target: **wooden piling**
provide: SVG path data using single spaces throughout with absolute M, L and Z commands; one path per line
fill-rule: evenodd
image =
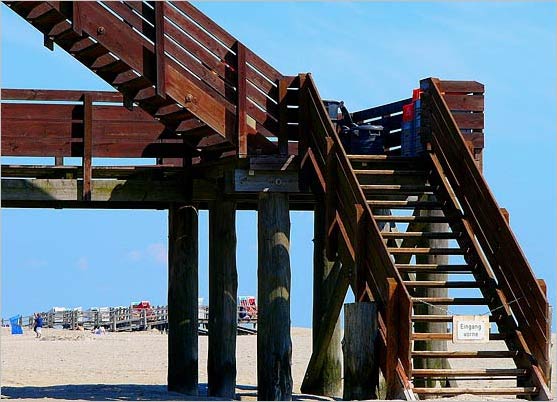
M 169 232 L 168 255 L 169 262 L 168 307 L 168 390 L 196 396 L 198 392 L 198 217 L 197 210 L 191 205 L 173 205 L 169 209 Z
M 313 351 L 316 351 L 319 328 L 330 302 L 333 291 L 332 287 L 336 282 L 330 277 L 334 262 L 328 259 L 326 253 L 326 240 L 327 232 L 324 200 L 317 200 L 314 211 L 314 253 L 313 257 L 314 269 L 313 292 L 313 328 L 312 332 L 313 338 Z M 317 380 L 312 386 L 311 394 L 333 397 L 342 396 L 342 355 L 341 342 L 342 336 L 339 317 L 336 323 L 323 363 L 321 371 Z
M 377 399 L 376 391 L 379 381 L 377 366 L 379 362 L 375 354 L 375 341 L 377 337 L 377 313 L 375 303 L 371 302 L 360 302 L 344 304 L 344 318 L 345 322 L 344 329 L 343 351 L 344 359 L 344 381 L 343 400 L 362 400 Z
M 257 346 L 257 366 L 258 400 L 292 400 L 292 389 L 291 358 L 292 348 L 290 332 L 290 284 L 291 278 L 289 248 L 290 227 L 288 195 L 284 193 L 270 193 L 266 192 L 259 195 L 258 208 L 258 296 L 259 300 Z
M 237 289 L 238 285 L 236 261 L 236 240 L 235 223 L 236 207 L 235 202 L 222 199 L 218 199 L 211 203 L 209 211 L 209 289 L 208 352 L 208 392 L 209 396 L 223 397 L 232 400 L 235 396 L 236 374 L 236 343 L 237 321 Z

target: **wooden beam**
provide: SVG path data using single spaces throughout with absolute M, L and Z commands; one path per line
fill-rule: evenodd
M 327 234 L 324 198 L 320 197 L 315 204 L 314 215 L 314 246 L 313 261 L 314 265 L 313 284 L 313 328 L 312 332 L 313 338 L 313 352 L 317 352 L 318 344 L 318 336 L 320 332 L 320 327 L 323 323 L 323 319 L 327 312 L 326 309 L 329 305 L 334 289 L 331 285 L 336 285 L 336 280 L 332 280 L 336 271 L 333 270 L 334 262 L 328 259 L 326 253 L 326 238 Z M 326 350 L 321 371 L 310 394 L 332 397 L 339 397 L 342 393 L 342 359 L 340 318 L 337 318 L 329 344 Z
M 368 302 L 344 304 L 344 337 L 343 344 L 344 366 L 344 383 L 343 400 L 368 400 L 377 398 L 376 390 L 379 384 L 379 363 L 375 343 L 378 333 L 377 312 L 375 303 Z
M 265 191 L 289 193 L 295 193 L 300 191 L 299 189 L 298 174 L 296 171 L 257 171 L 240 169 L 236 169 L 234 173 L 234 191 L 239 192 L 261 192 Z
M 93 138 L 92 128 L 93 114 L 93 109 L 91 95 L 85 94 L 83 98 L 83 108 L 84 112 L 83 123 L 83 155 L 82 159 L 83 173 L 83 200 L 87 201 L 91 201 L 91 190 L 92 168 L 92 160 Z
M 222 198 L 222 191 L 216 201 L 211 202 L 209 212 L 209 307 L 210 305 L 208 328 L 208 360 L 207 364 L 208 382 L 208 395 L 214 397 L 222 397 L 230 400 L 235 398 L 236 375 L 236 336 L 238 315 L 237 310 L 237 292 L 238 282 L 236 264 L 236 239 L 235 224 L 236 206 L 234 202 Z
M 289 251 L 290 223 L 288 201 L 288 195 L 284 193 L 260 193 L 258 209 L 258 295 L 259 299 L 257 349 L 257 368 L 258 400 L 292 400 L 292 388 L 291 359 L 292 347 L 290 333 L 290 284 L 291 280 Z
M 338 260 L 334 265 L 339 271 L 336 283 L 331 287 L 333 290 L 329 303 L 319 325 L 319 333 L 316 339 L 315 344 L 304 378 L 301 388 L 302 393 L 311 393 L 318 382 L 328 348 L 330 344 L 336 324 L 340 314 L 350 282 L 350 273 L 353 267 L 342 266 Z
M 168 390 L 194 396 L 198 396 L 198 211 L 193 205 L 173 204 L 169 210 L 169 242 L 168 246 L 169 260 L 168 305 Z

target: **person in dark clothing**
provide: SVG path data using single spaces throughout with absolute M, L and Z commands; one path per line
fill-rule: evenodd
M 40 338 L 42 335 L 43 318 L 41 317 L 40 313 L 37 313 L 35 316 L 34 324 L 34 328 L 33 328 L 37 338 Z

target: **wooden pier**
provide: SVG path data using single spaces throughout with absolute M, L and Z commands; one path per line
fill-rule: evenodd
M 310 74 L 283 75 L 188 2 L 29 2 L 7 1 L 3 2 L 43 34 L 45 47 L 59 46 L 115 88 L 117 92 L 2 89 L 2 157 L 52 157 L 54 165 L 2 165 L 2 205 L 6 208 L 112 208 L 169 210 L 168 307 L 164 314 L 169 330 L 168 389 L 197 396 L 199 316 L 198 309 L 198 210 L 210 210 L 210 304 L 214 307 L 207 322 L 209 340 L 208 387 L 211 396 L 234 397 L 236 377 L 235 348 L 238 323 L 232 308 L 237 298 L 235 210 L 258 210 L 258 399 L 291 400 L 292 396 L 290 320 L 291 267 L 289 211 L 315 211 L 313 348 L 301 391 L 317 395 L 340 396 L 342 385 L 347 399 L 373 396 L 380 371 L 386 380 L 387 398 L 410 400 L 433 394 L 453 395 L 463 393 L 512 395 L 541 400 L 550 400 L 550 309 L 544 283 L 537 280 L 482 174 L 484 111 L 484 85 L 474 81 L 448 81 L 424 78 L 415 92 L 421 103 L 420 153 L 410 157 L 402 154 L 403 110 L 417 99 L 404 99 L 352 113 L 353 121 L 383 126 L 383 153 L 364 155 L 347 153 Z M 467 351 L 446 352 L 445 341 L 453 336 L 446 309 L 454 305 L 484 306 L 495 329 L 491 339 L 503 339 L 508 350 L 471 353 Z M 508 357 L 516 387 L 503 388 L 482 383 L 491 371 L 476 371 L 480 388 L 457 388 L 454 379 L 466 374 L 447 365 L 448 358 L 483 358 Z M 149 326 L 149 317 L 116 310 L 108 317 L 114 330 Z M 348 290 L 355 294 L 345 351 L 341 351 L 340 313 Z M 95 166 L 92 158 L 151 158 L 151 166 Z M 454 288 L 476 289 L 477 297 L 453 297 Z M 81 166 L 64 166 L 64 157 L 81 157 Z M 357 343 L 360 323 L 371 338 Z M 343 382 L 340 360 L 351 363 L 344 370 L 351 383 Z M 370 314 L 369 320 L 354 319 L 360 314 Z
M 168 328 L 168 306 L 158 306 L 146 309 L 138 309 L 131 307 L 114 307 L 98 309 L 80 310 L 71 310 L 40 313 L 43 319 L 43 327 L 73 330 L 81 329 L 88 330 L 103 327 L 109 332 L 140 331 L 155 329 L 166 332 Z M 243 335 L 257 335 L 257 316 L 242 319 L 239 315 L 240 311 L 238 309 L 236 314 L 237 324 L 237 333 Z M 198 331 L 200 335 L 207 335 L 209 326 L 209 306 L 199 306 L 198 311 Z M 33 329 L 34 321 L 34 316 L 22 316 L 19 324 Z M 2 326 L 9 325 L 9 319 L 2 319 Z

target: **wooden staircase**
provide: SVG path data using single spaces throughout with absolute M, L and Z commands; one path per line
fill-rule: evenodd
M 412 360 L 465 358 L 478 360 L 476 369 L 448 368 L 413 368 L 411 372 L 414 385 L 413 392 L 421 396 L 466 394 L 487 395 L 514 395 L 533 396 L 539 394 L 539 387 L 516 386 L 525 383 L 531 374 L 531 364 L 522 358 L 530 354 L 517 339 L 521 334 L 507 322 L 509 318 L 500 314 L 508 304 L 497 290 L 496 279 L 491 272 L 482 268 L 488 265 L 484 257 L 477 252 L 480 248 L 471 231 L 467 229 L 467 222 L 451 195 L 452 191 L 439 167 L 435 155 L 429 154 L 422 158 L 408 158 L 371 155 L 348 155 L 356 176 L 376 221 L 382 227 L 381 236 L 410 296 L 415 309 L 421 304 L 429 305 L 428 314 L 413 314 L 411 318 L 413 330 L 411 337 L 413 345 Z M 490 343 L 481 345 L 482 351 L 470 351 L 470 344 L 464 345 L 467 349 L 453 349 L 449 351 L 434 351 L 426 344 L 441 340 L 452 341 L 452 310 L 459 311 L 475 311 L 485 314 L 493 313 L 489 317 L 499 331 L 490 333 Z M 431 383 L 440 382 L 444 385 L 449 380 L 457 380 L 456 384 L 465 383 L 475 383 L 476 387 L 417 387 L 416 383 Z M 423 289 L 449 289 L 449 297 L 422 297 Z M 423 332 L 418 327 L 423 323 L 443 323 L 444 332 Z M 491 368 L 486 358 L 507 358 L 508 368 Z M 419 263 L 421 259 L 435 260 L 437 256 L 450 256 L 451 264 Z M 464 297 L 450 294 L 456 289 L 467 289 L 466 294 L 476 290 L 477 297 Z M 445 240 L 449 247 L 428 246 L 431 240 Z M 428 231 L 432 224 L 446 224 L 446 231 Z M 502 348 L 500 341 L 508 341 L 504 350 L 497 350 Z M 515 386 L 500 386 L 502 381 Z M 489 350 L 489 344 L 496 344 L 494 350 Z M 415 348 L 420 342 L 422 351 Z M 444 275 L 442 280 L 435 279 L 440 275 Z M 479 311 L 475 306 L 483 306 Z
M 140 107 L 168 127 L 171 137 L 189 146 L 183 160 L 194 157 L 217 158 L 223 155 L 274 154 L 299 155 L 303 184 L 325 200 L 328 232 L 327 247 L 329 259 L 340 259 L 338 281 L 309 364 L 301 391 L 311 391 L 347 290 L 350 285 L 359 301 L 373 300 L 377 305 L 379 333 L 377 338 L 381 372 L 387 380 L 387 398 L 413 399 L 432 395 L 479 394 L 511 395 L 543 400 L 552 398 L 547 387 L 550 375 L 549 350 L 549 304 L 475 162 L 456 121 L 473 121 L 474 115 L 453 115 L 445 99 L 443 82 L 433 79 L 422 80 L 422 137 L 428 150 L 422 158 L 405 158 L 393 156 L 346 155 L 310 74 L 285 77 L 187 2 L 94 2 L 4 2 L 45 35 L 44 46 L 58 45 L 122 93 L 127 108 Z M 428 343 L 453 339 L 449 329 L 453 314 L 480 306 L 483 313 L 489 312 L 494 330 L 489 342 L 503 341 L 504 348 L 441 350 L 430 350 Z M 452 367 L 417 367 L 417 361 L 452 359 Z M 458 360 L 474 358 L 486 364 L 472 369 L 458 368 Z M 500 368 L 490 366 L 495 358 L 506 358 L 510 364 Z M 424 323 L 436 323 L 441 332 L 423 332 Z M 449 296 L 430 296 L 432 289 L 449 289 Z M 440 380 L 451 387 L 426 386 Z M 505 380 L 505 385 L 490 387 L 485 379 L 495 383 Z M 392 116 L 385 120 L 395 121 L 400 117 Z
M 5 4 L 44 34 L 44 44 L 51 49 L 57 44 L 124 95 L 124 104 L 131 109 L 136 104 L 168 127 L 176 140 L 185 141 L 194 156 L 217 157 L 226 152 L 245 156 L 249 151 L 253 153 L 286 153 L 288 148 L 288 126 L 279 127 L 278 121 L 285 108 L 280 108 L 288 86 L 293 77 L 284 77 L 269 65 L 190 4 L 182 1 L 164 2 L 113 1 L 61 2 L 4 1 Z
M 400 397 L 408 399 L 465 394 L 518 396 L 524 398 L 546 400 L 552 398 L 547 386 L 550 375 L 549 352 L 549 308 L 547 299 L 531 270 L 480 172 L 468 145 L 443 97 L 442 82 L 432 79 L 422 80 L 422 136 L 428 149 L 423 156 L 412 158 L 388 155 L 347 155 L 329 118 L 309 75 L 305 80 L 305 93 L 301 98 L 308 117 L 308 147 L 300 149 L 303 156 L 302 170 L 315 192 L 325 194 L 329 219 L 328 255 L 332 259 L 338 258 L 352 273 L 352 288 L 358 301 L 374 300 L 379 310 L 379 330 L 383 342 L 380 364 L 387 383 L 387 398 Z M 438 349 L 439 341 L 452 341 L 452 315 L 471 314 L 488 314 L 491 328 L 488 344 L 454 344 L 451 350 Z M 330 339 L 323 328 L 319 338 L 322 342 L 310 362 L 302 390 L 311 390 L 315 374 L 320 369 L 319 351 L 324 350 Z M 474 359 L 477 363 L 473 369 L 460 367 L 463 359 Z M 504 359 L 503 367 L 494 366 L 494 359 Z M 339 311 L 341 302 L 329 306 Z

